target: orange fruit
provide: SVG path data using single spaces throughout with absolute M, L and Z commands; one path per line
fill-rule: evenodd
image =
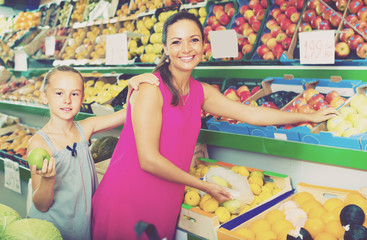
M 326 210 L 330 212 L 332 212 L 335 208 L 343 205 L 343 201 L 341 199 L 335 198 L 329 198 L 329 199 L 325 201 L 323 205 Z
M 304 228 L 311 234 L 312 238 L 314 238 L 320 233 L 324 231 L 325 225 L 323 221 L 321 219 L 317 218 L 308 218 L 306 222 Z
M 311 199 L 315 199 L 313 195 L 311 193 L 305 192 L 300 192 L 296 194 L 295 194 L 294 198 L 292 199 L 296 202 L 301 205 L 306 201 Z
M 313 239 L 316 240 L 336 240 L 338 239 L 334 236 L 328 233 L 324 232 L 319 234 Z
M 275 222 L 282 219 L 285 219 L 285 215 L 282 211 L 278 210 L 273 210 L 269 211 L 266 215 L 264 219 L 270 224 L 272 225 Z
M 308 215 L 308 213 L 311 209 L 312 208 L 315 206 L 321 206 L 321 202 L 320 204 L 317 200 L 311 199 L 310 199 L 306 201 L 301 205 L 302 210 L 303 209 Z
M 341 224 L 339 220 L 330 220 L 325 226 L 325 232 L 326 232 L 333 235 L 335 237 L 339 239 L 342 239 L 344 235 L 345 230 L 344 229 Z
M 293 229 L 293 226 L 291 222 L 287 220 L 283 219 L 278 221 L 277 221 L 272 225 L 271 230 L 277 234 L 278 236 L 280 232 L 284 229 Z
M 327 212 L 324 208 L 324 207 L 320 205 L 316 205 L 310 209 L 307 215 L 308 215 L 308 218 L 320 218 L 322 214 L 326 213 Z
M 256 235 L 261 232 L 271 230 L 271 226 L 267 221 L 263 219 L 258 219 L 260 220 L 257 220 L 251 223 L 249 227 Z

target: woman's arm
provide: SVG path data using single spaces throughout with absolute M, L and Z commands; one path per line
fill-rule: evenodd
M 137 147 L 140 165 L 143 170 L 169 181 L 175 182 L 197 188 L 210 194 L 221 202 L 230 199 L 230 195 L 220 186 L 216 184 L 210 183 L 200 180 L 179 168 L 170 161 L 161 155 L 159 151 L 159 143 L 162 124 L 162 109 L 163 101 L 159 89 L 151 85 L 145 84 L 140 86 L 139 92 L 134 92 L 130 100 L 130 103 L 132 107 L 132 119 Z
M 32 183 L 33 193 L 32 200 L 35 206 L 39 211 L 44 212 L 48 211 L 52 204 L 54 199 L 54 187 L 56 175 L 55 160 L 52 156 L 49 163 L 47 160 L 44 160 L 43 166 L 41 170 L 36 170 L 36 165 L 30 166 Z M 30 151 L 36 147 L 41 147 L 48 150 L 49 154 L 50 150 L 38 134 L 32 137 L 29 142 L 27 148 L 27 156 Z
M 202 82 L 205 96 L 203 107 L 203 109 L 207 112 L 220 116 L 226 117 L 245 122 L 254 125 L 276 125 L 291 124 L 301 122 L 321 122 L 330 119 L 336 115 L 336 110 L 333 108 L 324 108 L 314 113 L 309 114 L 305 113 L 294 113 L 268 108 L 257 106 L 251 106 L 236 102 L 228 98 L 222 94 L 216 89 L 208 84 Z

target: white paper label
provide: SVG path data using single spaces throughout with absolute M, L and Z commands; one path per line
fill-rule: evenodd
M 335 30 L 320 30 L 318 31 L 303 32 L 299 33 L 300 43 L 300 64 L 334 64 L 335 60 L 335 47 L 334 34 Z
M 16 192 L 21 194 L 20 176 L 19 171 L 19 164 L 15 162 L 8 159 L 4 159 L 4 165 L 5 177 L 4 186 Z
M 15 51 L 15 63 L 14 70 L 19 71 L 27 71 L 27 54 L 22 50 L 17 50 L 19 51 Z
M 127 37 L 126 33 L 122 33 L 120 34 L 116 34 L 106 35 L 106 65 L 126 65 L 127 63 L 128 57 L 127 52 L 128 54 L 127 47 Z
M 55 36 L 50 36 L 45 38 L 45 48 L 46 48 L 45 52 L 46 56 L 53 56 L 55 54 L 55 50 L 56 40 Z
M 278 133 L 274 133 L 274 138 L 280 140 L 287 140 L 287 138 L 286 134 Z
M 230 30 L 209 31 L 211 48 L 212 50 L 212 54 L 213 58 L 239 57 L 238 56 L 238 46 L 237 33 L 232 29 Z

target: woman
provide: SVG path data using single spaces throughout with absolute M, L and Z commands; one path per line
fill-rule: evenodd
M 132 92 L 128 106 L 126 122 L 109 167 L 93 199 L 93 214 L 92 229 L 93 239 L 137 239 L 134 229 L 135 224 L 141 220 L 155 225 L 161 238 L 174 239 L 175 228 L 183 198 L 185 185 L 197 188 L 211 195 L 221 202 L 229 200 L 231 196 L 219 185 L 202 181 L 188 173 L 195 146 L 201 125 L 200 114 L 201 109 L 216 115 L 228 117 L 256 125 L 269 125 L 288 124 L 305 121 L 320 122 L 328 119 L 336 113 L 334 109 L 325 109 L 313 114 L 289 113 L 272 109 L 248 106 L 228 99 L 210 85 L 196 81 L 191 76 L 192 71 L 202 59 L 203 51 L 203 27 L 195 16 L 186 12 L 179 12 L 168 18 L 163 27 L 163 35 L 164 55 L 160 64 L 156 67 L 154 74 L 160 81 L 159 87 L 146 84 L 141 84 L 138 91 Z

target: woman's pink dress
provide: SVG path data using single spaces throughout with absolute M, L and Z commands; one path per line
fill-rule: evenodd
M 94 240 L 126 239 L 131 240 L 138 238 L 133 228 L 138 221 L 144 221 L 155 225 L 161 238 L 173 239 L 184 193 L 184 185 L 164 180 L 141 169 L 138 158 L 134 133 L 131 118 L 131 108 L 128 104 L 126 121 L 109 166 L 93 198 L 92 205 L 92 234 Z M 190 93 L 182 98 L 188 97 L 186 104 L 181 103 L 174 108 L 170 103 L 172 96 L 158 73 L 156 74 L 160 81 L 159 87 L 163 97 L 162 126 L 160 137 L 160 153 L 169 160 L 184 171 L 188 173 L 193 155 L 195 146 L 201 126 L 201 118 L 200 113 L 204 98 L 203 86 L 199 82 L 190 77 Z M 144 233 L 140 239 L 148 239 Z M 149 117 L 145 123 L 149 125 Z

